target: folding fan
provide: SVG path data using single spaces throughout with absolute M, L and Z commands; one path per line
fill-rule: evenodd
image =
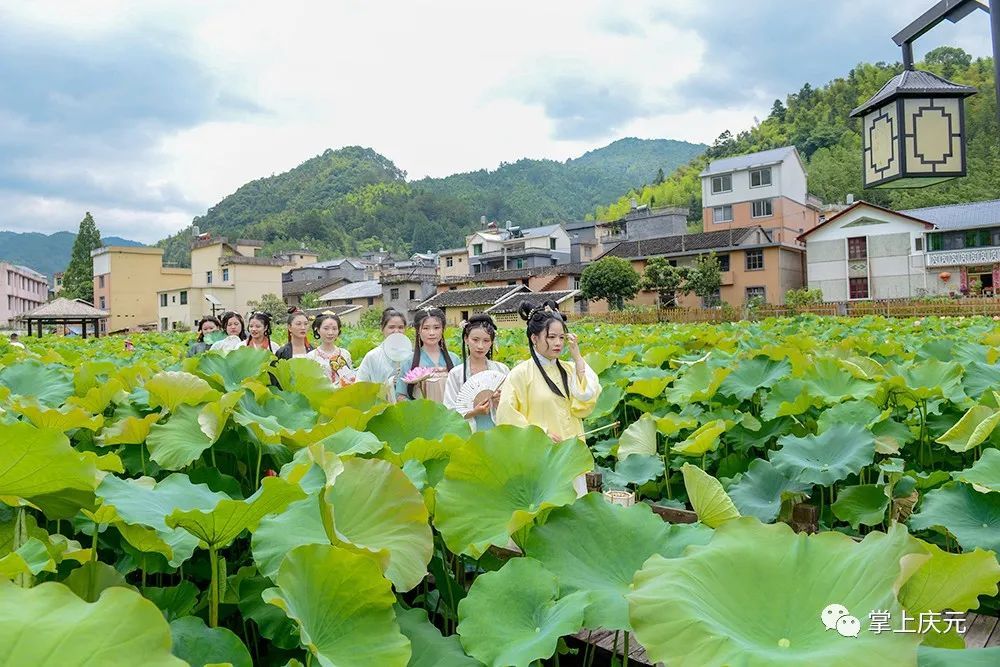
M 493 370 L 488 370 L 476 374 L 469 378 L 462 386 L 456 398 L 456 409 L 463 415 L 471 411 L 477 406 L 489 399 L 499 386 L 506 376 L 501 372 Z

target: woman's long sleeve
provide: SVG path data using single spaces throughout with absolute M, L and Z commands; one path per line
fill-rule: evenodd
M 582 382 L 577 375 L 575 366 L 569 370 L 570 374 L 570 391 L 571 395 L 570 410 L 573 416 L 581 419 L 585 418 L 593 412 L 602 389 L 600 382 L 596 374 L 589 365 L 584 364 L 584 377 Z
M 519 426 L 528 426 L 530 423 L 525 413 L 526 407 L 526 399 L 528 392 L 526 384 L 527 380 L 524 373 L 518 373 L 516 367 L 509 375 L 501 390 L 501 395 L 496 414 L 496 420 L 498 424 L 509 424 Z
M 455 409 L 457 404 L 457 398 L 462 386 L 462 370 L 460 366 L 448 373 L 443 400 L 444 406 L 450 409 Z

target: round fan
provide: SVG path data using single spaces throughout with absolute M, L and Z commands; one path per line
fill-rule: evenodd
M 382 344 L 383 351 L 389 359 L 395 363 L 401 363 L 413 357 L 413 344 L 405 334 L 399 333 L 393 333 L 386 337 Z
M 455 408 L 463 415 L 471 411 L 478 405 L 489 399 L 506 377 L 503 373 L 493 370 L 488 370 L 476 374 L 469 378 L 463 385 L 457 395 Z

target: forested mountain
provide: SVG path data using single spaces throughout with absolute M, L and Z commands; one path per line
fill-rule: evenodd
M 724 132 L 706 152 L 672 174 L 664 182 L 628 191 L 612 204 L 597 207 L 592 214 L 600 220 L 618 219 L 629 210 L 631 198 L 657 206 L 679 205 L 692 207 L 692 219 L 700 219 L 701 197 L 699 173 L 711 159 L 759 151 L 794 144 L 807 162 L 809 191 L 828 203 L 842 203 L 848 193 L 877 204 L 899 209 L 1000 198 L 1000 128 L 997 121 L 992 59 L 982 58 L 974 60 L 960 48 L 941 47 L 928 53 L 925 61 L 917 66 L 958 83 L 978 87 L 979 93 L 966 100 L 966 122 L 968 141 L 968 176 L 932 187 L 906 190 L 863 190 L 862 182 L 860 119 L 849 118 L 850 111 L 872 96 L 887 81 L 902 70 L 901 64 L 859 64 L 845 76 L 816 89 L 807 84 L 784 101 L 776 100 L 768 117 L 750 130 L 734 135 Z
M 401 253 L 431 250 L 461 244 L 465 234 L 477 227 L 480 216 L 530 226 L 581 218 L 598 204 L 627 189 L 655 180 L 659 170 L 666 174 L 706 149 L 705 145 L 669 140 L 644 140 L 629 137 L 565 162 L 526 159 L 502 165 L 494 171 L 483 170 L 436 179 L 428 178 L 408 183 L 404 174 L 389 160 L 370 149 L 356 146 L 327 151 L 285 173 L 250 182 L 193 220 L 200 230 L 266 240 L 268 252 L 292 248 L 303 242 L 325 257 L 383 247 Z M 189 260 L 190 228 L 160 242 L 165 249 L 165 260 L 186 264 Z
M 27 233 L 0 231 L 0 260 L 26 266 L 46 275 L 51 279 L 54 273 L 64 271 L 69 263 L 76 234 L 68 231 L 57 232 L 50 235 L 35 232 Z M 104 245 L 139 246 L 143 244 L 133 241 L 113 236 L 102 238 Z

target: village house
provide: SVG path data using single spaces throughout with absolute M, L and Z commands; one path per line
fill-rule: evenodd
M 157 290 L 180 290 L 191 282 L 191 269 L 163 266 L 163 248 L 137 246 L 107 246 L 92 251 L 94 290 L 94 307 L 108 313 L 110 317 L 101 320 L 102 334 L 119 331 L 156 330 L 158 321 L 158 301 Z
M 47 301 L 49 291 L 47 278 L 42 274 L 27 267 L 5 262 L 0 262 L 0 326 L 5 327 L 10 326 L 14 319 L 39 307 Z

